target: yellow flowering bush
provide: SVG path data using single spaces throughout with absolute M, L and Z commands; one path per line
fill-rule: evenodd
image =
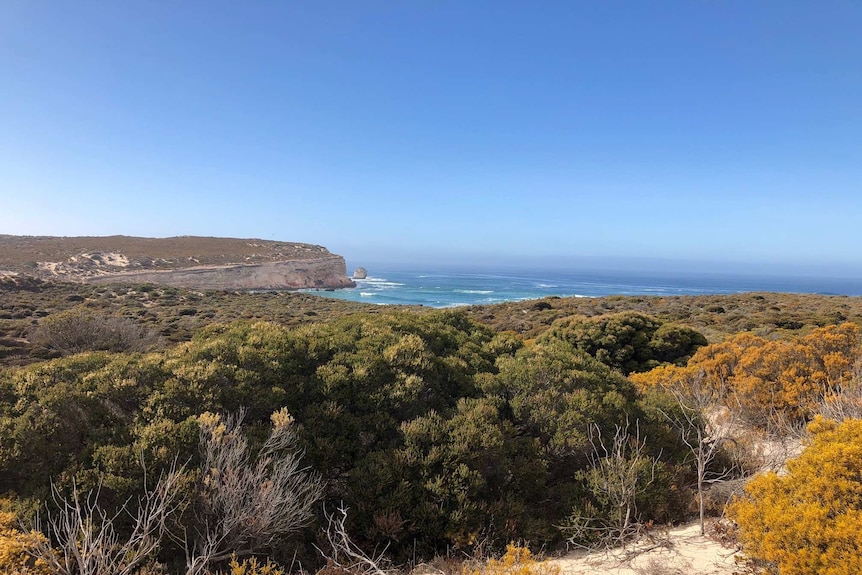
M 559 575 L 560 571 L 559 566 L 544 562 L 537 561 L 532 555 L 528 548 L 510 543 L 507 547 L 506 553 L 499 559 L 489 559 L 487 563 L 477 568 L 473 567 L 464 569 L 462 575 Z
M 766 473 L 754 479 L 746 486 L 745 496 L 728 506 L 728 515 L 738 523 L 740 540 L 747 555 L 767 565 L 767 572 L 783 575 L 854 575 L 862 573 L 862 420 L 846 420 L 840 424 L 818 417 L 808 426 L 813 439 L 800 456 L 788 462 L 786 474 Z
M 0 509 L 0 572 L 11 575 L 50 575 L 50 572 L 42 562 L 34 560 L 26 550 L 45 537 L 39 532 L 23 533 L 17 527 L 17 519 L 14 513 Z
M 285 575 L 285 571 L 269 559 L 264 563 L 259 563 L 256 557 L 244 559 L 240 562 L 234 555 L 229 564 L 229 571 L 219 575 Z

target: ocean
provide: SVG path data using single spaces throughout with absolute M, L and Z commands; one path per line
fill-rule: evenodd
M 438 308 L 489 304 L 554 296 L 569 297 L 594 297 L 612 295 L 638 295 L 661 296 L 723 294 L 758 291 L 862 296 L 862 278 L 797 277 L 720 274 L 649 274 L 645 273 L 541 271 L 535 270 L 466 272 L 429 269 L 425 270 L 369 269 L 368 278 L 356 281 L 357 288 L 312 292 L 326 297 L 384 305 L 420 305 Z

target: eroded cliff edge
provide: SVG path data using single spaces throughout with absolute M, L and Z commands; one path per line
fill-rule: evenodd
M 216 266 L 198 266 L 174 270 L 152 271 L 134 271 L 88 277 L 83 280 L 89 283 L 115 283 L 119 282 L 142 283 L 152 283 L 177 287 L 207 290 L 266 290 L 314 288 L 323 289 L 331 289 L 355 287 L 355 283 L 347 277 L 345 260 L 340 256 L 332 255 L 315 259 L 290 260 L 248 265 L 243 264 Z
M 140 238 L 124 236 L 96 237 L 78 237 L 18 236 L 0 235 L 0 274 L 19 274 L 45 279 L 91 283 L 153 283 L 177 287 L 206 290 L 266 290 L 314 288 L 319 289 L 335 289 L 356 286 L 348 276 L 344 259 L 319 245 L 254 239 L 219 238 L 188 236 L 169 238 Z

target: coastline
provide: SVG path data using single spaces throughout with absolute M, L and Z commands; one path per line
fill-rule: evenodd
M 323 297 L 382 305 L 418 305 L 437 308 L 459 307 L 541 299 L 548 297 L 572 297 L 589 298 L 611 296 L 679 296 L 718 295 L 761 292 L 828 295 L 853 297 L 862 295 L 862 278 L 846 278 L 774 276 L 761 276 L 734 274 L 654 274 L 615 272 L 586 272 L 530 271 L 496 272 L 484 271 L 473 273 L 435 269 L 419 270 L 398 270 L 370 269 L 367 279 L 355 279 L 356 287 L 325 293 L 319 290 L 303 290 Z

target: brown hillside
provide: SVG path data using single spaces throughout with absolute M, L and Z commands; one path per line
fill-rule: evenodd
M 311 259 L 332 255 L 322 246 L 300 243 L 267 240 L 184 236 L 165 238 L 146 238 L 125 236 L 87 237 L 18 236 L 0 235 L 0 270 L 31 273 L 39 268 L 38 263 L 43 262 L 74 264 L 81 266 L 99 265 L 100 254 L 121 254 L 128 259 L 127 269 L 178 269 L 193 266 L 208 265 L 251 264 L 286 260 Z

